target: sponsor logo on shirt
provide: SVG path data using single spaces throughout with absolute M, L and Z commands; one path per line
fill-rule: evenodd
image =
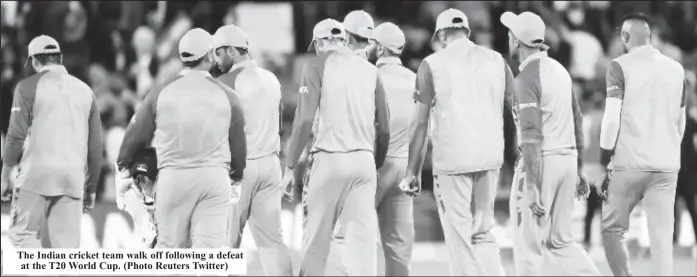
M 308 87 L 304 86 L 303 86 L 299 88 L 299 93 L 302 94 L 307 94 L 309 91 Z
M 613 86 L 609 86 L 606 88 L 609 93 L 609 91 L 620 90 L 621 88 L 621 87 L 617 85 L 611 85 Z
M 12 107 L 11 110 L 11 112 L 19 112 L 21 110 L 20 107 Z
M 130 124 L 134 124 L 136 121 L 136 115 L 133 115 L 130 121 Z
M 518 105 L 518 109 L 521 110 L 527 108 L 536 108 L 538 106 L 537 103 L 523 103 Z

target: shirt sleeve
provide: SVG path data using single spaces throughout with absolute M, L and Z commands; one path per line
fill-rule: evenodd
M 380 77 L 378 75 L 376 87 L 376 99 L 375 103 L 376 107 L 376 135 L 377 139 L 375 152 L 376 156 L 376 165 L 379 169 L 382 166 L 388 150 L 390 138 L 389 119 L 389 111 L 383 84 Z
M 87 172 L 85 188 L 88 193 L 95 193 L 102 165 L 103 151 L 103 146 L 102 129 L 100 115 L 100 111 L 96 99 L 93 94 L 93 100 L 89 116 L 88 155 Z
M 623 100 L 624 96 L 625 88 L 625 83 L 624 74 L 620 64 L 616 61 L 612 61 L 607 71 L 606 76 L 606 86 L 607 98 L 615 98 Z
M 508 64 L 504 61 L 505 81 L 505 105 L 510 108 L 514 107 L 513 106 L 514 90 L 514 78 L 511 69 Z
M 526 74 L 516 79 L 515 86 L 515 92 L 518 104 L 518 114 L 521 130 L 521 139 L 523 143 L 537 143 L 541 142 L 542 138 L 541 126 L 542 122 L 542 113 L 540 107 L 539 107 L 541 94 L 538 77 L 530 76 L 533 74 Z
M 231 153 L 230 170 L 230 178 L 235 181 L 240 181 L 243 177 L 244 170 L 246 167 L 247 145 L 245 130 L 246 124 L 243 111 L 240 100 L 236 92 L 224 83 L 211 77 L 209 80 L 220 87 L 226 94 L 228 98 L 231 111 L 231 119 L 229 129 L 228 138 L 229 148 Z
M 130 167 L 131 164 L 137 151 L 149 145 L 153 138 L 156 127 L 156 116 L 157 102 L 162 89 L 155 89 L 146 95 L 145 99 L 139 106 L 135 114 L 132 118 L 126 130 L 119 152 L 116 164 L 117 164 L 119 170 Z
M 430 66 L 427 61 L 423 60 L 421 63 L 417 71 L 416 88 L 414 96 L 415 100 L 430 107 L 433 105 L 435 97 L 435 91 L 432 73 Z
M 6 139 L 5 154 L 3 161 L 4 165 L 9 166 L 15 166 L 20 162 L 23 152 L 24 143 L 33 119 L 33 108 L 35 92 L 32 88 L 26 87 L 26 82 L 21 82 L 15 87 L 10 117 L 10 122 Z
M 312 125 L 318 109 L 320 100 L 322 81 L 322 77 L 324 70 L 324 65 L 326 61 L 327 55 L 321 55 L 304 65 L 302 73 L 301 82 L 298 95 L 298 101 L 295 113 L 293 128 L 289 142 L 288 166 L 294 168 L 297 164 L 300 156 L 306 145 L 304 140 L 307 135 L 305 132 L 311 132 Z
M 683 108 L 686 107 L 687 100 L 688 90 L 689 85 L 688 78 L 687 74 L 685 74 L 685 78 L 683 82 L 683 91 L 681 101 L 681 106 L 679 107 Z

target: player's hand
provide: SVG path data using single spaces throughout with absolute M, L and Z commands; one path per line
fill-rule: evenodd
M 125 203 L 122 201 L 127 191 L 131 189 L 133 185 L 133 181 L 127 168 L 122 169 L 118 171 L 118 166 L 115 165 L 114 170 L 115 168 L 114 177 L 114 181 L 116 192 L 116 201 L 117 207 L 122 211 L 125 207 Z
M 598 197 L 599 196 L 603 201 L 607 201 L 609 197 L 608 196 L 608 192 L 609 186 L 611 179 L 612 171 L 607 169 L 606 173 L 601 176 L 602 177 L 596 184 Z M 600 187 L 598 187 L 597 188 L 598 184 L 600 184 Z
M 283 179 L 279 185 L 279 188 L 283 190 L 284 194 L 283 195 L 283 199 L 290 203 L 293 203 L 294 199 L 295 189 L 295 177 L 293 169 L 289 167 L 287 167 L 284 173 Z
M 541 201 L 541 194 L 538 188 L 534 186 L 529 186 L 527 189 L 528 198 L 529 202 L 529 207 L 535 216 L 540 217 L 541 217 L 545 216 L 547 212 L 545 208 L 542 204 Z
M 231 194 L 230 203 L 234 205 L 235 204 L 240 201 L 241 195 L 241 185 L 237 182 L 233 181 L 233 184 L 230 189 L 231 190 Z
M 578 174 L 578 179 L 576 189 L 576 198 L 580 200 L 584 200 L 587 199 L 590 193 L 590 187 L 584 175 L 580 170 Z
M 91 211 L 94 207 L 95 205 L 96 194 L 95 192 L 89 193 L 86 192 L 83 198 L 83 213 Z
M 420 180 L 418 176 L 413 175 L 409 176 L 408 176 L 401 181 L 399 185 L 400 190 L 406 194 L 410 196 L 414 197 L 419 195 L 421 190 L 421 184 Z
M 14 186 L 14 167 L 3 166 L 2 173 L 0 177 L 0 182 L 1 186 L 0 191 L 0 199 L 3 201 L 10 201 L 12 197 L 12 194 Z

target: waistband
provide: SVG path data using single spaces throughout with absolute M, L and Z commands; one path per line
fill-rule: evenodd
M 274 156 L 278 157 L 279 155 L 279 153 L 277 152 L 273 152 L 271 153 L 259 156 L 253 157 L 249 157 L 245 160 L 256 160 L 272 156 Z

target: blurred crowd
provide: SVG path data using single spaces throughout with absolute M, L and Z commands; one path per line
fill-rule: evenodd
M 105 162 L 102 176 L 109 176 L 125 128 L 139 102 L 151 88 L 173 77 L 182 67 L 176 49 L 179 38 L 189 29 L 199 27 L 212 33 L 223 24 L 236 24 L 248 30 L 252 37 L 252 54 L 262 65 L 276 74 L 283 85 L 285 106 L 284 121 L 292 121 L 297 84 L 304 59 L 313 54 L 306 52 L 314 23 L 328 17 L 340 20 L 351 10 L 363 9 L 373 16 L 378 24 L 384 21 L 394 22 L 404 30 L 407 40 L 402 57 L 404 64 L 413 70 L 437 47 L 430 40 L 438 13 L 451 7 L 464 11 L 469 17 L 473 41 L 503 53 L 507 52 L 507 30 L 498 20 L 503 11 L 531 11 L 540 15 L 548 25 L 546 43 L 551 46 L 550 55 L 560 61 L 570 72 L 585 115 L 586 156 L 588 175 L 598 170 L 592 166 L 598 161 L 600 122 L 605 94 L 605 73 L 610 60 L 624 53 L 617 29 L 624 15 L 638 11 L 649 15 L 653 24 L 653 43 L 663 53 L 683 63 L 692 81 L 688 104 L 691 110 L 683 159 L 683 168 L 697 169 L 693 138 L 697 115 L 694 74 L 697 70 L 697 3 L 690 1 L 378 1 L 302 1 L 282 2 L 188 1 L 2 1 L 1 43 L 0 131 L 4 134 L 7 130 L 14 86 L 20 79 L 32 74 L 30 67 L 23 66 L 26 59 L 26 45 L 35 35 L 46 34 L 58 40 L 64 55 L 64 63 L 70 73 L 90 84 L 99 102 L 105 137 Z M 507 197 L 515 146 L 509 148 L 500 195 Z M 697 190 L 697 178 L 683 174 L 688 180 L 689 194 Z M 110 194 L 107 178 L 103 178 L 98 192 L 102 196 Z M 431 188 L 430 176 L 426 172 L 424 186 L 427 191 Z M 510 67 L 517 73 L 517 62 L 509 59 Z M 598 204 L 588 200 L 590 211 Z M 285 139 L 291 130 L 286 129 L 283 134 Z

